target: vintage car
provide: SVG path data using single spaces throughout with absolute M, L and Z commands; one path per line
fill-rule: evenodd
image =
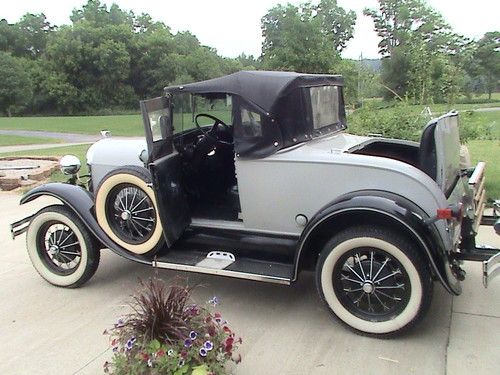
M 475 237 L 485 208 L 484 162 L 472 168 L 461 162 L 457 112 L 451 112 L 430 122 L 423 130 L 420 143 L 377 137 L 348 135 L 343 97 L 343 79 L 339 76 L 284 72 L 244 71 L 211 80 L 166 88 L 163 96 L 141 102 L 146 141 L 105 138 L 90 148 L 87 157 L 92 179 L 85 185 L 77 176 L 80 162 L 71 155 L 62 159 L 62 170 L 71 176 L 69 183 L 51 183 L 34 188 L 21 198 L 22 205 L 46 194 L 58 198 L 62 204 L 50 206 L 11 226 L 13 237 L 27 230 L 27 249 L 34 267 L 46 281 L 60 287 L 78 287 L 90 279 L 98 267 L 101 248 L 107 248 L 128 259 L 155 267 L 291 285 L 303 270 L 314 270 L 319 295 L 334 315 L 344 323 L 362 333 L 381 336 L 395 335 L 414 325 L 429 308 L 435 280 L 454 296 L 461 293 L 460 281 L 464 279 L 463 260 L 483 261 L 485 286 L 498 270 L 498 249 L 476 246 Z

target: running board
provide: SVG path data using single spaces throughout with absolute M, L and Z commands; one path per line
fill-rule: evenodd
M 230 253 L 225 253 L 232 262 L 219 262 L 225 268 L 219 268 L 214 265 L 214 262 L 208 260 L 213 259 L 215 252 L 204 252 L 184 250 L 170 250 L 167 254 L 156 257 L 152 262 L 152 266 L 158 268 L 200 273 L 266 282 L 290 285 L 293 273 L 293 265 L 281 263 L 245 258 L 236 258 Z

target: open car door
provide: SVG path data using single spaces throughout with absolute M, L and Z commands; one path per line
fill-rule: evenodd
M 181 164 L 180 155 L 174 150 L 173 141 L 172 113 L 170 103 L 170 98 L 164 96 L 140 102 L 145 127 L 148 149 L 148 166 L 152 176 L 153 189 L 155 194 L 164 235 L 166 242 L 169 247 L 180 237 L 191 221 L 188 203 L 181 184 Z

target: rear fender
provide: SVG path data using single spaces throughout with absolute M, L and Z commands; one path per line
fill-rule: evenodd
M 102 230 L 94 216 L 94 202 L 93 195 L 81 187 L 74 185 L 63 183 L 48 183 L 35 188 L 26 193 L 20 200 L 21 205 L 32 201 L 42 196 L 51 196 L 59 199 L 62 203 L 68 207 L 81 219 L 88 229 L 103 246 L 108 248 L 117 254 L 130 260 L 145 264 L 151 264 L 151 260 L 144 257 L 129 253 L 122 247 L 117 244 Z
M 295 259 L 295 268 L 294 281 L 297 277 L 299 270 L 310 251 L 320 251 L 314 248 L 315 240 L 321 233 L 328 233 L 328 237 L 347 226 L 343 225 L 347 220 L 353 225 L 369 222 L 375 224 L 383 224 L 403 230 L 405 234 L 414 240 L 423 251 L 432 271 L 448 291 L 456 295 L 461 294 L 461 288 L 458 281 L 451 272 L 448 257 L 441 236 L 433 224 L 429 225 L 424 221 L 429 217 L 423 210 L 405 198 L 395 194 L 379 191 L 359 191 L 345 195 L 323 208 L 313 217 L 304 230 L 299 241 Z

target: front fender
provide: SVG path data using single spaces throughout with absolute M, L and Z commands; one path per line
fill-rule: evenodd
M 461 293 L 461 288 L 459 282 L 451 272 L 448 257 L 440 234 L 434 224 L 429 225 L 424 222 L 429 217 L 420 207 L 403 197 L 395 194 L 381 191 L 357 191 L 343 196 L 324 207 L 314 216 L 303 231 L 298 244 L 295 261 L 295 279 L 298 274 L 298 268 L 305 256 L 306 250 L 313 240 L 316 233 L 329 228 L 342 228 L 342 221 L 349 219 L 356 223 L 368 218 L 376 218 L 386 224 L 393 225 L 403 230 L 415 240 L 423 250 L 433 272 L 448 291 L 457 295 Z
M 101 228 L 94 216 L 94 202 L 93 195 L 83 188 L 78 186 L 64 183 L 49 183 L 37 187 L 26 193 L 20 200 L 21 205 L 32 201 L 41 196 L 51 196 L 57 198 L 65 205 L 74 211 L 75 214 L 80 218 L 90 231 L 103 245 L 122 257 L 144 264 L 151 264 L 151 260 L 144 257 L 132 254 L 119 245 L 114 242 Z

